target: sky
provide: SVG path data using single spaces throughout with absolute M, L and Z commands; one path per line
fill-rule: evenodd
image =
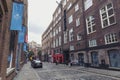
M 28 0 L 28 40 L 29 42 L 34 41 L 38 43 L 39 44 L 41 44 L 41 37 L 43 33 L 46 29 L 52 20 L 52 15 L 54 12 L 58 4 L 55 2 L 57 1 L 59 2 L 61 0 Z

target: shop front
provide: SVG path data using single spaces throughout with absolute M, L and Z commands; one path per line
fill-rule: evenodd
M 63 63 L 64 61 L 64 59 L 63 54 L 59 53 L 55 53 L 57 54 L 53 54 L 53 62 L 59 61 L 57 62 L 59 63 Z

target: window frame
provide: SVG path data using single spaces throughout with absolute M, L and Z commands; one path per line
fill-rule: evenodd
M 80 18 L 77 18 L 76 21 L 76 26 L 77 28 L 80 24 Z
M 84 7 L 85 11 L 90 8 L 93 4 L 93 0 L 85 0 L 84 3 Z M 92 1 L 91 3 L 90 5 L 90 1 Z M 89 3 L 89 4 L 88 5 L 88 3 Z
M 69 24 L 73 22 L 73 15 L 70 15 L 68 19 L 68 22 Z
M 95 19 L 93 15 L 91 15 L 87 17 L 86 20 L 87 33 L 88 34 L 90 34 L 96 32 L 96 29 L 95 31 L 93 27 L 95 27 L 96 26 L 95 21 Z M 92 21 L 94 20 L 94 25 Z M 90 22 L 90 27 L 89 25 Z M 89 22 L 88 20 L 89 18 Z M 89 30 L 90 28 L 90 32 Z
M 111 33 L 104 35 L 105 43 L 106 44 L 108 44 L 117 43 L 118 41 L 117 33 Z M 115 39 L 112 39 L 113 38 Z M 114 40 L 114 41 L 113 42 L 113 40 Z
M 97 40 L 95 39 L 90 39 L 89 42 L 89 47 L 93 47 L 97 46 Z
M 75 11 L 76 13 L 79 9 L 79 5 L 78 2 L 75 6 Z
M 105 28 L 110 26 L 114 24 L 116 24 L 116 20 L 114 8 L 113 3 L 108 3 L 101 8 L 100 9 L 99 11 L 100 15 L 101 22 L 102 28 Z M 110 18 L 113 17 L 114 17 L 114 23 L 111 24 L 110 22 Z M 112 10 L 113 10 L 113 14 L 109 16 L 109 15 L 108 11 Z M 101 16 L 105 13 L 106 14 L 106 18 L 104 19 L 103 20 L 103 16 Z M 104 21 L 107 20 L 107 24 L 108 25 L 104 26 L 104 22 L 102 21 Z M 110 4 L 113 6 L 108 9 L 107 6 Z M 105 9 L 104 13 L 103 11 L 102 13 L 102 9 Z

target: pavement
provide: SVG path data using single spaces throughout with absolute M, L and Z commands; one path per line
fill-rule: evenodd
M 89 68 L 87 68 L 79 66 L 75 66 L 67 67 L 66 65 L 60 64 L 58 65 L 62 67 L 65 68 L 63 67 L 71 69 L 78 71 L 78 70 L 81 71 L 85 72 L 89 72 L 102 75 L 105 76 L 103 75 L 108 76 L 115 78 L 119 78 L 116 80 L 120 80 L 120 71 L 105 70 L 103 69 Z M 36 69 L 34 69 L 30 66 L 30 62 L 28 62 L 28 63 L 24 65 L 20 72 L 18 72 L 18 73 L 14 79 L 12 80 L 41 80 L 38 74 L 35 70 Z M 52 63 L 46 63 L 49 64 L 54 64 Z
M 24 64 L 24 65 L 20 72 L 18 72 L 18 73 L 14 79 L 12 80 L 40 80 L 40 79 L 36 71 L 30 66 L 30 62 L 27 62 L 27 64 Z

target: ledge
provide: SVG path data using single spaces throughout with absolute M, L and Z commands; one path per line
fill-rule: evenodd
M 15 68 L 7 68 L 7 72 L 6 73 L 7 75 L 5 76 L 8 76 L 13 72 L 15 71 Z

